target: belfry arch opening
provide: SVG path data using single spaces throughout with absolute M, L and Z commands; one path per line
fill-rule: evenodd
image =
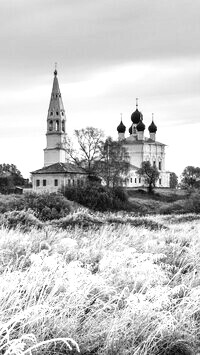
M 59 122 L 60 121 L 56 120 L 56 131 L 59 131 Z
M 62 120 L 62 131 L 65 132 L 65 122 L 66 121 Z
M 51 119 L 49 122 L 49 128 L 48 126 L 50 132 L 51 131 L 53 130 L 53 121 Z

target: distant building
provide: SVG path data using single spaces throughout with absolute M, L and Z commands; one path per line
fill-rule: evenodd
M 86 182 L 87 176 L 84 170 L 73 164 L 68 163 L 66 159 L 66 151 L 65 147 L 66 137 L 66 116 L 58 81 L 57 74 L 57 70 L 54 70 L 54 76 L 53 85 L 47 117 L 46 146 L 44 150 L 44 167 L 32 172 L 32 177 L 33 191 L 40 192 L 58 192 L 62 187 L 71 186 L 81 186 Z M 144 137 L 145 126 L 143 122 L 143 117 L 141 113 L 138 109 L 138 103 L 136 100 L 136 109 L 131 116 L 131 126 L 129 130 L 130 136 L 126 138 L 125 135 L 126 128 L 123 123 L 122 120 L 117 128 L 118 134 L 118 139 L 123 141 L 123 144 L 129 154 L 131 167 L 128 176 L 124 176 L 124 185 L 128 187 L 140 187 L 144 186 L 144 180 L 137 173 L 138 168 L 140 168 L 143 161 L 149 161 L 157 167 L 160 173 L 159 179 L 156 185 L 162 187 L 169 187 L 169 173 L 165 171 L 165 144 L 156 141 L 156 136 L 157 128 L 153 120 L 148 128 L 150 134 L 149 138 Z
M 132 113 L 131 118 L 131 125 L 129 129 L 129 137 L 125 137 L 126 128 L 121 119 L 119 126 L 117 127 L 118 135 L 118 139 L 122 141 L 124 146 L 126 150 L 129 155 L 131 167 L 128 176 L 124 178 L 124 185 L 128 187 L 141 187 L 145 185 L 144 179 L 137 174 L 137 170 L 141 167 L 142 162 L 149 161 L 151 165 L 155 165 L 160 173 L 159 178 L 156 184 L 157 187 L 169 187 L 170 173 L 165 171 L 165 144 L 158 142 L 156 139 L 157 126 L 156 126 L 152 116 L 152 122 L 148 128 L 149 132 L 149 137 L 144 137 L 145 126 L 142 113 L 138 109 L 138 101 L 136 98 L 136 110 Z
M 44 150 L 44 167 L 31 173 L 32 175 L 33 191 L 40 192 L 56 192 L 64 186 L 78 186 L 84 184 L 87 176 L 85 172 L 80 168 L 72 164 L 66 162 L 66 152 L 65 147 L 66 135 L 65 131 L 66 123 L 66 117 L 57 76 L 57 70 L 54 70 L 54 76 L 53 85 L 47 117 L 47 125 L 46 140 L 47 144 Z

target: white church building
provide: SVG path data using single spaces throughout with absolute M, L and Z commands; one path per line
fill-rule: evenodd
M 129 156 L 131 167 L 128 176 L 124 180 L 124 185 L 128 187 L 141 187 L 145 185 L 144 179 L 137 174 L 137 170 L 141 167 L 142 162 L 149 161 L 151 165 L 156 166 L 159 172 L 159 178 L 155 185 L 158 187 L 169 187 L 170 173 L 165 170 L 165 149 L 166 145 L 156 140 L 157 127 L 154 122 L 153 115 L 152 116 L 152 121 L 148 128 L 149 133 L 149 137 L 145 137 L 145 125 L 143 121 L 143 117 L 142 113 L 138 109 L 138 99 L 136 99 L 136 110 L 132 113 L 131 118 L 131 125 L 129 129 L 129 136 L 125 137 L 126 128 L 121 119 L 119 126 L 117 127 L 118 135 L 118 139 L 121 140 Z
M 68 163 L 66 157 L 65 143 L 66 139 L 66 116 L 58 81 L 57 70 L 54 70 L 54 76 L 53 85 L 47 117 L 46 146 L 44 150 L 44 167 L 32 172 L 33 191 L 38 192 L 58 192 L 62 187 L 71 186 L 81 186 L 85 184 L 87 177 L 85 171 L 73 164 Z M 118 134 L 118 139 L 121 140 L 129 155 L 131 167 L 128 176 L 124 177 L 124 186 L 131 187 L 141 187 L 145 185 L 143 178 L 139 177 L 137 171 L 143 161 L 150 161 L 150 163 L 156 165 L 160 173 L 159 179 L 156 185 L 162 187 L 169 187 L 169 173 L 165 171 L 165 144 L 161 143 L 156 140 L 156 136 L 157 128 L 153 120 L 149 127 L 149 137 L 144 137 L 145 126 L 143 122 L 143 117 L 141 113 L 138 109 L 138 103 L 136 100 L 136 109 L 131 116 L 131 126 L 129 130 L 129 137 L 125 137 L 126 128 L 122 121 L 117 128 Z
M 66 135 L 65 131 L 66 127 L 66 117 L 63 103 L 57 76 L 57 70 L 54 70 L 54 76 L 53 85 L 48 112 L 47 119 L 46 146 L 44 150 L 44 167 L 38 170 L 31 172 L 32 176 L 33 191 L 38 192 L 58 192 L 62 187 L 83 185 L 86 181 L 87 175 L 81 168 L 67 162 L 65 146 Z

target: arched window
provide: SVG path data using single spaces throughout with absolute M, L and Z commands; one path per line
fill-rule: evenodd
M 62 120 L 62 131 L 65 132 L 65 122 L 66 121 Z
M 57 110 L 56 113 L 57 117 L 59 114 L 59 112 Z
M 53 121 L 51 121 L 53 120 L 49 121 L 49 131 L 52 131 L 53 129 Z
M 51 116 L 53 116 L 53 112 L 51 110 L 50 115 Z
M 59 122 L 60 121 L 56 120 L 56 131 L 59 131 Z

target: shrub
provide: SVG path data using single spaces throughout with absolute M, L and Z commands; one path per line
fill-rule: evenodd
M 74 187 L 66 188 L 64 192 L 63 192 L 66 197 L 70 200 L 76 201 L 84 206 L 94 210 L 102 211 L 111 210 L 120 210 L 129 209 L 128 200 L 126 194 L 123 189 L 118 187 L 113 189 L 96 184 L 91 184 L 93 185 L 88 184 L 88 185 L 81 187 Z
M 36 218 L 33 214 L 32 211 L 10 211 L 12 212 L 7 212 L 3 214 L 0 220 L 0 223 L 4 225 L 6 228 L 11 229 L 19 228 L 25 232 L 29 231 L 32 227 L 33 227 L 37 229 L 42 228 L 43 224 L 43 223 Z
M 191 194 L 190 198 L 185 202 L 185 208 L 186 212 L 197 213 L 199 213 L 200 211 L 200 193 L 198 192 L 194 192 L 196 193 Z
M 15 210 L 23 210 L 24 206 L 24 196 L 18 195 L 0 195 L 0 213 L 3 213 Z
M 70 204 L 64 196 L 60 194 L 52 193 L 38 194 L 32 193 L 24 196 L 24 208 L 26 209 L 30 209 L 35 213 L 36 217 L 43 221 L 58 219 L 63 217 L 67 215 L 72 209 Z

